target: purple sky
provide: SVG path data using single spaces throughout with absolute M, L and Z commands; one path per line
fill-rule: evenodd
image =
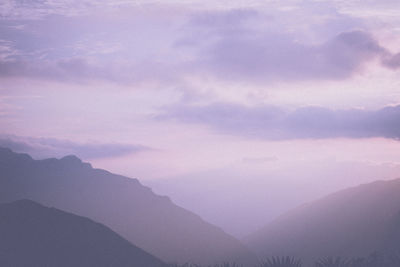
M 212 177 L 230 186 L 247 179 L 257 179 L 257 184 L 283 185 L 300 183 L 317 185 L 307 195 L 311 198 L 333 190 L 372 180 L 398 177 L 400 172 L 400 77 L 400 5 L 397 0 L 270 1 L 159 1 L 89 0 L 31 1 L 15 0 L 0 2 L 0 145 L 28 153 L 38 158 L 75 154 L 97 166 L 153 183 L 155 190 L 169 194 L 174 191 L 154 182 L 181 179 L 194 182 L 206 178 L 199 188 L 210 186 Z M 196 212 L 219 225 L 225 224 L 197 206 Z M 258 225 L 248 223 L 246 227 L 228 230 L 238 235 Z M 181 194 L 177 198 L 184 206 L 186 200 Z M 323 177 L 324 170 L 331 173 Z

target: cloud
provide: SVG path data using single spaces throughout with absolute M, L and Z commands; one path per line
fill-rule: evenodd
M 106 143 L 78 143 L 66 140 L 62 140 L 50 138 L 41 138 L 23 137 L 11 135 L 0 135 L 0 146 L 9 148 L 17 152 L 30 153 L 32 156 L 40 158 L 55 157 L 62 157 L 68 155 L 75 155 L 84 159 L 109 158 L 123 156 L 129 154 L 150 150 L 150 148 L 145 146 L 132 144 Z
M 26 60 L 20 59 L 14 60 L 0 61 L 0 77 L 21 77 L 53 81 L 72 83 L 86 83 L 94 81 L 105 81 L 120 84 L 124 84 L 157 83 L 165 85 L 177 81 L 176 70 L 177 72 L 180 66 L 166 65 L 159 63 L 142 61 L 142 62 L 123 63 L 114 61 L 105 63 L 91 62 L 87 59 L 82 57 L 74 57 L 72 58 L 56 60 Z
M 199 53 L 189 62 L 155 60 L 155 59 L 127 62 L 115 60 L 108 60 L 104 62 L 90 59 L 85 56 L 51 60 L 19 57 L 4 60 L 0 60 L 0 76 L 7 77 L 26 77 L 67 82 L 84 82 L 96 80 L 100 80 L 126 84 L 145 82 L 152 82 L 167 83 L 176 82 L 189 75 L 202 75 L 213 76 L 218 79 L 233 81 L 242 80 L 254 82 L 266 82 L 280 80 L 288 81 L 309 80 L 337 80 L 349 78 L 362 70 L 365 64 L 375 59 L 381 59 L 383 66 L 395 70 L 400 66 L 399 54 L 392 55 L 384 48 L 367 32 L 357 30 L 341 33 L 325 43 L 317 45 L 310 45 L 302 44 L 292 40 L 290 36 L 274 33 L 268 33 L 262 36 L 256 36 L 235 32 L 239 29 L 234 29 L 235 33 L 223 37 L 204 48 L 199 48 Z M 181 45 L 188 45 L 189 40 L 183 40 Z
M 398 64 L 398 55 L 393 55 L 374 38 L 371 34 L 364 30 L 351 30 L 340 32 L 330 39 L 319 43 L 310 43 L 299 41 L 297 35 L 289 32 L 282 26 L 281 30 L 265 26 L 266 17 L 259 13 L 247 11 L 224 13 L 218 15 L 214 14 L 207 16 L 203 15 L 191 21 L 190 33 L 180 44 L 191 46 L 200 46 L 199 53 L 196 59 L 192 63 L 193 68 L 212 76 L 236 81 L 240 80 L 262 82 L 281 80 L 289 81 L 330 79 L 335 80 L 346 79 L 362 71 L 364 66 L 375 59 L 381 60 L 383 66 L 392 69 Z
M 22 60 L 22 59 L 2 61 L 0 63 L 0 76 L 10 77 L 17 76 L 29 77 L 44 78 L 52 80 L 70 80 L 79 81 L 83 79 L 90 79 L 96 72 L 95 68 L 90 66 L 84 59 L 76 58 L 71 58 L 73 59 L 54 61 Z
M 82 83 L 94 81 L 111 82 L 119 84 L 160 83 L 164 85 L 176 80 L 181 72 L 178 61 L 170 60 L 175 56 L 163 51 L 168 49 L 168 43 L 172 37 L 168 34 L 171 30 L 169 26 L 159 26 L 170 20 L 169 15 L 158 15 L 157 10 L 142 12 L 136 9 L 114 11 L 118 13 L 116 17 L 112 10 L 99 10 L 98 14 L 92 14 L 85 16 L 46 16 L 38 20 L 3 20 L 0 26 L 0 77 L 25 78 L 43 80 L 58 81 L 62 83 Z M 58 36 L 61 30 L 63 32 L 62 36 Z
M 209 76 L 224 81 L 246 81 L 254 83 L 267 83 L 272 81 L 329 80 L 347 79 L 362 71 L 365 66 L 377 59 L 382 62 L 382 66 L 394 70 L 400 65 L 399 55 L 391 53 L 367 31 L 358 29 L 363 27 L 358 21 L 338 13 L 325 4 L 308 4 L 303 9 L 295 8 L 291 11 L 275 9 L 266 10 L 267 5 L 262 9 L 229 9 L 201 10 L 186 8 L 177 15 L 174 11 L 177 6 L 172 4 L 167 6 L 157 3 L 141 12 L 129 0 L 120 2 L 92 0 L 72 1 L 10 1 L 4 12 L 8 14 L 0 27 L 0 77 L 24 77 L 53 80 L 64 82 L 108 81 L 125 84 L 146 83 L 165 85 L 185 82 L 194 76 L 196 80 Z M 45 14 L 37 20 L 29 17 L 36 12 Z M 83 15 L 84 8 L 100 11 Z M 23 14 L 27 12 L 26 19 L 18 18 L 17 14 Z M 60 29 L 65 34 L 58 36 Z M 310 34 L 319 38 L 308 38 Z M 305 25 L 303 29 L 298 24 Z
M 242 158 L 241 162 L 245 164 L 264 164 L 270 162 L 274 162 L 278 161 L 278 158 L 275 156 L 270 156 L 268 157 L 246 157 Z
M 395 70 L 399 68 L 400 68 L 400 53 L 395 54 L 391 55 L 390 54 L 386 57 L 384 57 L 382 61 L 384 65 L 388 68 Z
M 340 110 L 334 110 L 326 108 L 309 106 L 290 111 L 275 107 L 267 106 L 250 107 L 227 103 L 215 103 L 210 105 L 196 106 L 182 105 L 171 107 L 157 117 L 157 119 L 170 120 L 175 120 L 184 123 L 202 124 L 207 125 L 213 129 L 224 134 L 244 136 L 245 137 L 272 140 L 303 139 L 346 138 L 367 138 L 378 137 L 394 139 L 400 139 L 400 105 L 396 106 L 390 106 L 377 110 L 348 109 Z
M 28 19 L 30 20 L 41 19 L 46 16 L 53 15 L 74 16 L 81 15 L 85 15 L 97 9 L 95 8 L 123 8 L 135 6 L 139 4 L 145 4 L 139 0 L 130 1 L 126 0 L 114 1 L 116 0 L 59 0 L 55 1 L 49 0 L 4 0 L 0 5 L 0 14 L 3 19 L 15 20 L 16 19 Z

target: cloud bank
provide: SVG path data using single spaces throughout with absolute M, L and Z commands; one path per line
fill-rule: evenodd
M 168 108 L 165 112 L 157 117 L 159 119 L 175 120 L 184 123 L 190 123 L 207 125 L 217 131 L 225 134 L 272 140 L 303 139 L 346 138 L 369 138 L 378 137 L 394 139 L 400 139 L 400 105 L 394 106 L 390 106 L 377 110 L 348 109 L 336 110 L 320 107 L 307 107 L 299 108 L 293 111 L 288 111 L 276 107 L 268 106 L 249 107 L 228 103 L 215 103 L 209 105 L 197 106 L 181 105 Z
M 349 78 L 363 70 L 366 64 L 375 60 L 381 61 L 381 66 L 394 70 L 400 66 L 400 54 L 391 54 L 368 30 L 352 29 L 340 32 L 326 41 L 311 43 L 299 41 L 299 37 L 295 33 L 286 31 L 284 27 L 279 28 L 268 26 L 279 18 L 266 16 L 253 10 L 233 10 L 199 15 L 191 20 L 188 36 L 181 41 L 182 45 L 200 47 L 197 58 L 192 62 L 195 68 L 219 78 L 230 80 L 242 80 L 255 82 L 313 80 L 341 80 Z
M 13 19 L 5 19 L 0 26 L 0 77 L 24 77 L 64 82 L 107 81 L 115 83 L 132 84 L 140 82 L 159 83 L 161 87 L 171 82 L 176 83 L 186 81 L 189 77 L 202 78 L 212 77 L 222 81 L 245 81 L 253 83 L 267 83 L 273 81 L 295 82 L 301 80 L 342 80 L 350 78 L 363 70 L 366 65 L 377 60 L 384 67 L 394 71 L 400 67 L 400 55 L 392 53 L 383 45 L 365 28 L 356 28 L 362 24 L 336 13 L 325 13 L 326 21 L 307 21 L 315 28 L 322 27 L 330 23 L 335 25 L 328 35 L 313 40 L 292 29 L 298 23 L 295 17 L 287 24 L 287 16 L 297 15 L 277 10 L 270 13 L 253 9 L 230 9 L 214 11 L 196 11 L 188 9 L 178 16 L 174 15 L 174 5 L 166 6 L 160 11 L 161 4 L 155 8 L 141 11 L 127 2 L 115 5 L 110 1 L 103 5 L 96 1 L 87 1 L 90 10 L 98 6 L 112 8 L 101 17 L 92 12 L 84 15 L 79 12 L 81 5 L 74 1 L 66 1 L 56 4 L 51 1 L 35 1 L 31 3 L 24 1 L 11 2 L 7 10 L 10 14 L 39 9 L 46 14 L 38 18 L 27 17 L 23 19 L 10 15 Z M 59 34 L 60 29 L 66 34 L 58 38 L 53 38 Z M 134 15 L 123 11 L 125 5 Z M 70 6 L 76 6 L 77 10 L 70 9 Z M 115 14 L 119 15 L 117 20 Z

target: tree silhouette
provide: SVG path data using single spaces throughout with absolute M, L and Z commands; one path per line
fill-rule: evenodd
M 288 257 L 274 257 L 266 259 L 265 261 L 261 263 L 260 267 L 301 267 L 302 265 L 301 261 L 292 257 L 286 256 Z

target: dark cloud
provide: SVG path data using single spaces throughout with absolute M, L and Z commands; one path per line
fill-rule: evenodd
M 386 59 L 383 66 L 392 68 L 397 63 L 393 62 L 395 56 L 390 55 L 369 33 L 358 30 L 340 33 L 332 39 L 324 43 L 315 45 L 303 44 L 284 34 L 277 33 L 249 34 L 241 34 L 231 33 L 225 34 L 212 44 L 208 46 L 202 51 L 199 62 L 192 62 L 195 66 L 210 74 L 227 79 L 235 80 L 266 81 L 283 80 L 287 81 L 329 79 L 346 79 L 361 71 L 366 63 L 376 58 Z
M 116 157 L 139 152 L 150 150 L 148 147 L 140 145 L 110 143 L 106 144 L 102 143 L 77 143 L 66 140 L 62 140 L 50 138 L 38 138 L 4 135 L 0 137 L 0 146 L 9 148 L 17 152 L 23 152 L 32 154 L 35 157 L 41 158 L 52 157 L 62 157 L 68 155 L 75 155 L 84 159 L 107 158 Z
M 382 59 L 382 63 L 387 67 L 391 69 L 395 70 L 399 68 L 400 68 L 400 53 L 396 53 L 398 54 L 390 55 L 390 54 L 385 57 Z
M 185 123 L 194 123 L 207 125 L 224 134 L 237 135 L 253 138 L 257 138 L 273 140 L 301 139 L 346 138 L 366 138 L 379 137 L 395 139 L 400 139 L 400 106 L 392 106 L 373 111 L 357 109 L 331 110 L 331 109 L 319 107 L 306 107 L 297 109 L 293 111 L 287 111 L 274 107 L 267 106 L 249 107 L 226 103 L 214 103 L 214 104 L 203 106 L 190 106 L 186 105 L 176 106 L 167 110 L 164 114 L 158 116 L 158 119 L 170 119 L 179 121 Z
M 197 56 L 188 67 L 206 74 L 225 79 L 235 81 L 240 80 L 262 82 L 281 80 L 291 81 L 327 79 L 336 80 L 348 78 L 360 72 L 367 63 L 375 59 L 382 60 L 382 66 L 394 69 L 399 63 L 399 56 L 392 54 L 383 46 L 367 31 L 358 29 L 342 31 L 320 43 L 308 43 L 301 40 L 301 34 L 291 32 L 286 29 L 282 18 L 272 17 L 262 13 L 246 9 L 215 12 L 206 12 L 193 17 L 188 24 L 185 35 L 177 44 L 197 49 Z M 332 15 L 336 19 L 338 14 Z

